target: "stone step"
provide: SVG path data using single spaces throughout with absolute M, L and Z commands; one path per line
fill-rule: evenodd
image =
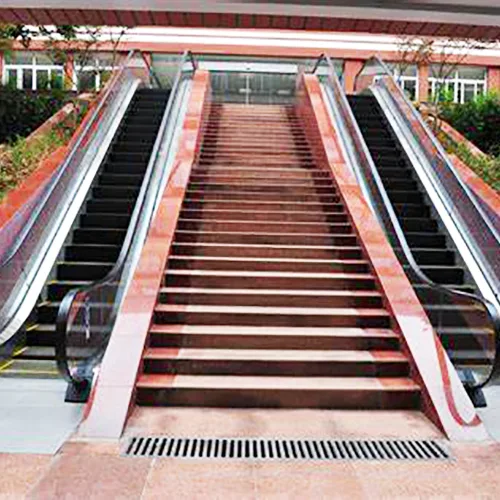
M 254 349 L 172 348 L 155 348 L 147 348 L 144 357 L 144 372 L 148 374 L 203 375 L 251 375 L 292 376 L 299 374 L 304 377 L 316 376 L 339 377 L 404 377 L 408 375 L 409 367 L 407 358 L 399 351 L 323 350 L 272 349 Z
M 286 345 L 288 349 L 303 349 L 366 350 L 392 350 L 399 349 L 400 342 L 399 336 L 391 329 L 312 327 L 276 327 L 264 326 L 205 325 L 169 324 L 152 324 L 150 330 L 150 347 L 186 347 L 201 348 L 206 347 L 228 349 L 276 349 Z
M 159 297 L 160 303 L 173 304 L 224 305 L 287 307 L 371 307 L 382 308 L 382 296 L 379 291 L 360 290 L 292 290 L 270 289 L 233 289 L 229 290 L 212 288 L 161 287 Z
M 391 321 L 390 315 L 385 309 L 375 308 L 352 308 L 286 307 L 228 306 L 167 304 L 157 304 L 154 313 L 154 323 L 181 323 L 215 325 L 257 326 L 261 325 L 276 326 L 354 327 L 365 328 L 389 328 Z
M 420 403 L 420 389 L 411 379 L 398 377 L 381 379 L 374 377 L 313 377 L 229 376 L 164 375 L 142 374 L 137 383 L 137 404 L 142 405 L 195 406 L 216 407 L 325 408 L 348 409 L 416 409 Z

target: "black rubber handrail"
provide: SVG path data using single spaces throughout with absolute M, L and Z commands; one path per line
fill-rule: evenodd
M 469 391 L 476 391 L 496 380 L 500 377 L 500 316 L 495 306 L 485 298 L 475 294 L 454 289 L 445 285 L 439 284 L 429 278 L 416 262 L 411 249 L 408 243 L 382 181 L 374 165 L 369 151 L 365 143 L 361 132 L 335 71 L 330 59 L 327 55 L 322 54 L 318 60 L 325 60 L 331 69 L 328 79 L 334 93 L 338 95 L 340 100 L 339 104 L 344 110 L 364 151 L 360 152 L 356 147 L 356 155 L 365 155 L 369 172 L 362 171 L 362 178 L 366 180 L 365 185 L 368 189 L 371 205 L 379 211 L 378 218 L 383 224 L 387 236 L 394 234 L 408 264 L 419 280 L 433 289 L 453 297 L 460 296 L 481 304 L 489 317 L 495 336 L 495 356 L 491 370 L 487 378 L 480 383 L 475 384 L 469 383 L 463 383 Z M 366 179 L 367 173 L 371 178 L 375 186 Z M 378 204 L 374 198 L 378 197 L 381 200 Z M 316 63 L 315 70 L 320 65 Z
M 92 372 L 97 362 L 103 355 L 106 345 L 102 345 L 100 349 L 96 350 L 95 354 L 85 360 L 85 364 L 79 367 L 76 373 L 72 373 L 68 364 L 67 345 L 68 326 L 73 305 L 78 297 L 87 296 L 93 290 L 108 284 L 117 283 L 120 279 L 124 266 L 128 259 L 142 211 L 150 189 L 157 155 L 162 143 L 162 137 L 168 125 L 170 113 L 177 94 L 182 77 L 184 64 L 189 60 L 195 71 L 196 67 L 193 55 L 189 50 L 182 54 L 166 108 L 157 135 L 150 157 L 144 180 L 135 206 L 119 256 L 113 267 L 106 276 L 88 285 L 70 290 L 63 299 L 59 308 L 56 321 L 56 360 L 59 371 L 66 381 L 77 391 L 86 392 L 91 382 Z M 108 322 L 113 323 L 113 317 Z

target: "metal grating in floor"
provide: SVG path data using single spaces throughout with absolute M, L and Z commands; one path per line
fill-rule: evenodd
M 127 440 L 123 449 L 123 455 L 137 457 L 155 457 L 189 459 L 223 459 L 246 460 L 320 460 L 324 461 L 345 460 L 353 460 L 364 461 L 368 460 L 401 461 L 415 460 L 422 461 L 451 459 L 450 454 L 442 444 L 435 440 L 399 440 L 385 439 L 369 440 L 347 439 L 283 439 L 261 438 L 201 438 L 149 436 L 145 437 L 132 437 Z

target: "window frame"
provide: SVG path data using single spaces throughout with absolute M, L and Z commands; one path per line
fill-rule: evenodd
M 448 90 L 451 85 L 453 85 L 453 102 L 456 103 L 463 104 L 466 102 L 465 97 L 465 89 L 467 85 L 472 85 L 474 88 L 474 99 L 479 95 L 485 95 L 488 89 L 488 82 L 487 67 L 484 68 L 484 79 L 478 79 L 464 78 L 459 76 L 460 67 L 459 65 L 448 78 L 443 79 L 433 76 L 429 76 L 430 95 L 434 99 L 437 85 L 442 84 Z M 482 85 L 482 90 L 478 89 Z
M 46 90 L 51 88 L 52 77 L 59 72 L 61 72 L 64 80 L 64 66 L 53 64 L 37 64 L 36 59 L 37 55 L 35 52 L 31 57 L 31 64 L 25 63 L 19 63 L 5 62 L 3 66 L 2 77 L 2 84 L 7 85 L 10 80 L 9 71 L 16 71 L 16 83 L 15 88 L 19 90 L 26 90 L 35 91 L 39 90 L 37 87 L 37 72 L 48 71 L 48 88 L 40 89 L 41 90 Z M 31 88 L 24 88 L 23 83 L 23 75 L 25 70 L 31 70 L 32 73 L 31 78 Z

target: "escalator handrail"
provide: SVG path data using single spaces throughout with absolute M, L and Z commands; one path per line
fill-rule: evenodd
M 377 56 L 373 56 L 365 62 L 365 64 L 356 77 L 355 84 L 366 66 L 374 62 L 382 72 L 380 74 L 389 79 L 398 97 L 402 99 L 406 108 L 410 111 L 412 119 L 415 119 L 434 149 L 436 155 L 449 172 L 453 175 L 454 180 L 460 188 L 461 192 L 464 193 L 468 202 L 474 209 L 474 210 L 500 248 L 500 235 L 495 225 L 470 190 L 451 162 L 443 147 L 433 133 L 432 133 L 420 114 L 411 103 L 405 93 L 397 83 L 386 63 Z M 486 263 L 481 266 L 491 286 L 493 282 L 493 293 L 500 299 L 499 291 L 496 276 L 492 276 L 484 266 L 489 267 L 489 264 L 486 258 Z M 481 247 L 478 244 L 470 243 L 470 235 L 465 234 L 464 238 L 472 253 L 475 254 L 473 247 Z M 453 214 L 447 205 L 451 199 L 446 195 L 447 203 L 445 203 L 448 213 Z M 426 155 L 431 165 L 434 160 Z M 394 95 L 389 91 L 392 99 L 395 100 Z M 427 148 L 423 147 L 424 153 L 427 153 Z M 440 182 L 439 176 L 435 176 L 438 182 Z M 476 258 L 478 260 L 483 261 L 482 257 Z
M 405 256 L 406 261 L 418 278 L 430 287 L 451 296 L 461 296 L 472 300 L 481 303 L 490 318 L 495 335 L 495 356 L 492 368 L 488 376 L 482 383 L 474 385 L 467 385 L 472 389 L 480 389 L 500 376 L 500 316 L 495 306 L 485 298 L 475 294 L 459 290 L 437 283 L 430 279 L 417 263 L 393 207 L 364 140 L 356 119 L 349 104 L 329 57 L 322 55 L 330 67 L 330 73 L 328 77 L 328 81 L 333 90 L 334 95 L 338 95 L 340 99 L 339 105 L 343 110 L 353 129 L 356 136 L 352 138 L 358 157 L 362 154 L 365 158 L 371 176 L 374 182 L 393 231 Z M 375 201 L 370 182 L 365 182 L 372 206 L 378 210 L 383 209 Z M 387 222 L 382 214 L 378 214 L 379 219 L 385 227 L 386 234 L 390 234 L 390 230 L 387 226 Z M 366 179 L 365 172 L 362 172 L 361 178 Z M 357 142 L 361 146 L 362 152 L 358 150 Z
M 128 54 L 124 62 L 113 76 L 98 103 L 91 112 L 92 114 L 85 124 L 82 130 L 78 132 L 78 137 L 70 142 L 71 149 L 66 154 L 62 164 L 57 170 L 57 172 L 50 181 L 50 186 L 44 197 L 45 201 L 39 204 L 37 210 L 33 211 L 22 232 L 0 263 L 0 268 L 8 264 L 19 250 L 22 246 L 43 208 L 45 203 L 50 196 L 62 175 L 68 166 L 81 145 L 83 140 L 98 118 L 101 110 L 104 106 L 122 72 L 125 70 L 135 51 L 131 50 Z
M 147 199 L 147 195 L 150 189 L 156 164 L 156 158 L 162 144 L 162 140 L 169 123 L 170 114 L 184 73 L 183 67 L 188 59 L 192 61 L 193 69 L 197 69 L 191 51 L 185 51 L 181 56 L 171 91 L 149 160 L 145 175 L 120 252 L 117 260 L 110 271 L 102 278 L 82 287 L 72 289 L 64 296 L 59 308 L 56 321 L 56 337 L 55 341 L 57 366 L 62 376 L 70 383 L 77 384 L 84 383 L 89 374 L 90 369 L 84 372 L 81 379 L 76 378 L 71 372 L 68 363 L 66 338 L 67 340 L 68 327 L 72 305 L 78 296 L 87 295 L 93 290 L 106 284 L 111 283 L 119 277 L 128 258 L 139 222 L 144 205 Z M 103 352 L 98 352 L 88 362 L 93 362 L 94 357 L 99 357 Z
M 74 159 L 84 151 L 102 120 L 106 109 L 120 88 L 122 78 L 135 52 L 133 50 L 128 53 L 120 67 L 116 70 L 104 89 L 97 98 L 96 103 L 86 116 L 83 123 L 69 144 L 63 161 L 49 181 L 35 207 L 31 212 L 21 231 L 17 234 L 16 238 L 0 266 L 0 272 L 8 273 L 10 268 L 15 267 L 17 275 L 11 279 L 14 286 L 22 281 L 23 286 L 29 285 L 28 276 L 39 269 L 30 264 L 22 261 L 18 264 L 16 260 L 20 252 L 25 251 L 31 235 L 39 229 L 39 219 L 47 209 L 50 217 L 50 202 L 59 203 L 57 192 L 65 179 L 80 172 L 79 165 L 75 167 Z M 11 310 L 7 311 L 0 326 L 0 333 L 10 326 L 22 306 L 18 304 Z M 86 171 L 82 171 L 76 189 L 77 191 L 81 185 Z M 8 292 L 7 299 L 13 298 L 14 288 Z M 33 244 L 37 245 L 43 241 L 39 236 Z M 33 256 L 37 256 L 36 251 L 32 251 Z M 18 303 L 24 299 L 17 298 Z M 76 168 L 72 174 L 71 168 Z M 6 304 L 0 304 L 1 308 Z

